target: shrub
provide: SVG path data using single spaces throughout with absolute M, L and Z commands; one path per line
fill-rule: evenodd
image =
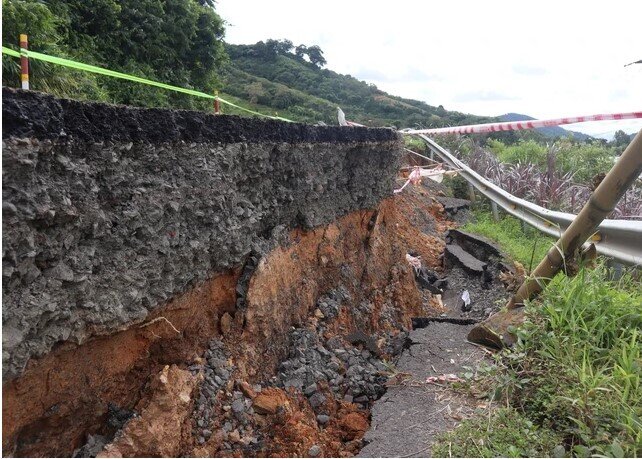
M 490 147 L 497 156 L 502 162 L 515 164 L 520 163 L 528 163 L 540 165 L 544 165 L 546 161 L 547 151 L 547 147 L 538 143 L 533 140 L 520 140 L 517 144 L 511 145 L 504 145 L 501 141 L 493 140 L 489 140 Z

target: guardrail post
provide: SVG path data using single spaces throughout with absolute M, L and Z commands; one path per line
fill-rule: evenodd
M 614 260 L 610 260 L 608 264 L 610 265 L 611 271 L 611 275 L 613 280 L 617 281 L 621 279 L 624 273 L 624 268 L 623 264 L 618 262 Z
M 499 221 L 499 215 L 498 208 L 497 204 L 493 201 L 491 199 L 491 208 L 494 221 L 497 222 Z
M 473 185 L 469 183 L 468 182 L 469 199 L 471 202 L 475 202 L 475 189 Z
M 29 61 L 27 56 L 21 52 L 23 49 L 28 51 L 28 36 L 25 34 L 20 34 L 21 61 L 21 88 L 24 90 L 29 90 Z

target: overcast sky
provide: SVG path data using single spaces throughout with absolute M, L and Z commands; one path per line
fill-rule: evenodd
M 504 2 L 494 1 L 361 1 L 339 0 L 306 1 L 286 0 L 255 1 L 245 0 L 217 0 L 217 11 L 227 22 L 226 42 L 237 44 L 247 44 L 270 38 L 292 40 L 295 44 L 320 45 L 328 62 L 327 68 L 376 84 L 381 89 L 392 94 L 424 101 L 432 105 L 443 105 L 446 109 L 491 116 L 514 112 L 545 118 L 642 110 L 642 64 L 623 67 L 628 63 L 642 59 L 642 1 L 583 2 L 569 1 Z M 633 133 L 642 128 L 642 120 L 568 125 L 569 129 L 607 137 L 618 128 Z

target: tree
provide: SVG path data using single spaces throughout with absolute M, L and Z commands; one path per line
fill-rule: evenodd
M 284 40 L 279 40 L 277 41 L 276 50 L 277 54 L 286 55 L 284 54 L 289 54 L 290 52 L 293 48 L 294 47 L 292 41 L 286 39 Z
M 614 137 L 614 143 L 616 147 L 626 147 L 631 141 L 630 136 L 627 134 L 622 130 L 619 130 L 615 132 Z
M 307 48 L 306 52 L 311 63 L 316 66 L 320 68 L 326 65 L 328 63 L 323 56 L 323 52 L 319 46 L 315 45 Z
M 223 43 L 224 23 L 214 10 L 210 0 L 47 0 L 3 0 L 3 43 L 15 43 L 17 39 L 11 36 L 21 33 L 29 33 L 32 49 L 179 86 L 195 88 L 205 92 L 212 92 L 219 87 L 219 69 L 226 59 Z M 33 60 L 33 87 L 62 96 L 108 100 L 118 103 L 148 106 L 172 106 L 186 108 L 208 108 L 211 102 L 180 94 L 42 63 Z M 63 80 L 65 75 L 71 86 L 66 89 L 59 82 Z M 3 56 L 3 69 L 11 71 L 11 67 Z
M 302 44 L 295 48 L 295 56 L 302 60 L 305 60 L 305 56 L 307 55 L 307 46 Z

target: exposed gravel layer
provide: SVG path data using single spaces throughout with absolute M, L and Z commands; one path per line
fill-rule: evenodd
M 18 376 L 29 358 L 47 353 L 56 343 L 67 341 L 82 342 L 93 335 L 110 333 L 144 321 L 149 312 L 217 272 L 245 264 L 247 279 L 260 255 L 281 242 L 292 227 L 310 228 L 329 223 L 354 210 L 374 208 L 384 197 L 390 196 L 399 159 L 400 141 L 391 130 L 318 127 L 185 111 L 141 109 L 60 100 L 39 93 L 3 90 L 3 380 Z
M 373 402 L 385 393 L 385 384 L 390 373 L 390 366 L 384 364 L 380 357 L 366 349 L 363 344 L 353 344 L 337 335 L 326 341 L 321 338 L 317 330 L 293 327 L 290 333 L 290 354 L 279 367 L 276 375 L 262 384 L 251 385 L 234 379 L 236 370 L 229 362 L 227 353 L 222 342 L 216 339 L 212 340 L 200 363 L 190 366 L 189 370 L 196 374 L 201 372 L 203 376 L 192 418 L 193 433 L 198 445 L 204 445 L 215 434 L 221 441 L 220 452 L 224 455 L 233 455 L 240 451 L 245 455 L 255 455 L 270 442 L 257 422 L 252 400 L 264 390 L 275 387 L 299 392 L 304 395 L 315 414 L 319 427 L 325 426 L 331 419 L 333 414 L 328 411 L 328 397 L 352 403 L 363 409 L 369 409 Z M 371 339 L 382 343 L 383 351 L 389 355 L 401 353 L 408 332 L 394 334 L 382 334 L 383 340 Z M 312 457 L 319 453 L 318 448 L 311 447 L 308 455 Z M 87 444 L 85 450 L 90 451 L 93 444 Z
M 383 374 L 389 370 L 378 357 L 362 346 L 355 347 L 336 336 L 322 344 L 316 332 L 306 329 L 294 329 L 291 334 L 292 343 L 289 358 L 281 363 L 276 380 L 277 385 L 283 387 L 295 387 L 302 390 L 308 398 L 313 409 L 320 414 L 325 397 L 318 386 L 318 382 L 327 382 L 329 386 L 337 398 L 361 404 L 365 408 L 385 392 L 384 384 L 388 377 Z
M 212 435 L 211 425 L 217 396 L 220 390 L 225 391 L 231 376 L 234 370 L 233 366 L 229 364 L 221 340 L 214 339 L 209 342 L 209 347 L 204 356 L 204 363 L 201 365 L 193 365 L 188 368 L 193 374 L 203 371 L 204 379 L 200 386 L 200 393 L 195 405 L 193 421 L 194 434 L 200 444 L 204 444 Z

